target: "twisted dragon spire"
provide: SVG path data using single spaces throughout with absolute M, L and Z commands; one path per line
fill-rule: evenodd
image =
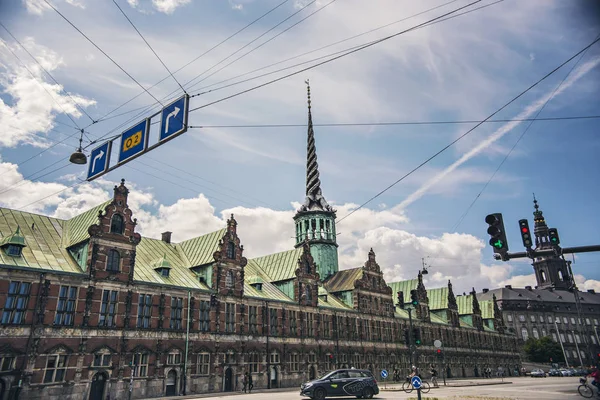
M 320 210 L 333 212 L 332 207 L 328 204 L 323 196 L 321 191 L 316 150 L 311 108 L 311 104 L 310 85 L 308 80 L 304 82 L 307 84 L 308 104 L 308 124 L 307 147 L 307 155 L 306 190 L 306 200 L 300 211 L 305 211 Z

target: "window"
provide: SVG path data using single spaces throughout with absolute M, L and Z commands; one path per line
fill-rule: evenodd
M 297 312 L 295 311 L 291 311 L 289 312 L 290 330 L 290 334 L 293 336 L 297 336 Z
M 108 254 L 106 270 L 108 271 L 112 271 L 117 272 L 120 270 L 120 260 L 121 258 L 119 253 L 117 250 L 111 249 Z
M 159 271 L 160 275 L 164 277 L 169 277 L 170 273 L 170 269 L 168 268 L 160 268 Z
M 6 254 L 9 256 L 13 257 L 17 257 L 21 256 L 22 247 L 17 245 L 9 244 L 6 248 Z
M 228 333 L 234 333 L 235 331 L 235 304 L 233 303 L 226 303 L 225 318 L 225 332 Z
M 270 334 L 273 335 L 278 335 L 278 326 L 277 322 L 278 322 L 277 314 L 277 310 L 275 309 L 269 309 L 270 319 Z
M 113 327 L 115 323 L 115 317 L 117 309 L 118 291 L 104 290 L 103 292 L 99 320 L 99 326 L 109 327 Z
M 552 332 L 552 337 L 553 341 L 557 342 L 558 340 L 557 334 L 554 332 Z
M 544 282 L 548 279 L 546 277 L 546 272 L 542 270 L 543 271 L 540 271 L 541 282 L 543 283 Z
M 532 330 L 533 337 L 536 339 L 539 339 L 539 333 L 537 329 L 537 328 L 534 327 Z
M 314 314 L 312 313 L 307 313 L 307 333 L 309 337 L 313 337 L 314 335 Z
M 235 244 L 232 242 L 228 242 L 227 249 L 227 258 L 231 259 L 235 259 Z
M 312 289 L 310 286 L 306 285 L 305 288 L 305 299 L 307 303 L 311 303 L 312 301 Z
M 542 336 L 545 337 L 547 336 L 547 332 L 545 328 L 542 328 Z
M 169 353 L 167 357 L 167 365 L 177 365 L 181 364 L 181 354 L 178 352 L 172 352 L 174 353 Z
M 536 318 L 535 315 L 530 315 L 530 321 L 534 323 L 536 322 Z
M 597 341 L 595 336 L 593 335 L 591 335 L 590 338 L 591 338 L 591 342 L 595 345 L 597 344 Z
M 582 343 L 581 342 L 581 338 L 579 334 L 575 334 L 575 339 L 578 344 Z
M 249 333 L 252 334 L 256 334 L 258 333 L 257 326 L 257 307 L 255 306 L 249 306 Z M 293 321 L 292 319 L 290 322 Z M 290 317 L 291 319 L 291 314 Z
M 1 323 L 4 324 L 22 324 L 25 318 L 25 314 L 29 297 L 31 283 L 12 281 L 10 283 L 8 293 L 4 307 Z
M 201 332 L 209 332 L 210 328 L 210 305 L 209 301 L 200 301 L 200 309 L 199 324 L 199 328 Z
M 309 275 L 313 273 L 312 272 L 311 266 L 308 260 L 305 260 L 305 273 Z
M 61 286 L 59 292 L 59 296 L 57 305 L 57 309 L 54 321 L 54 325 L 72 326 L 74 322 L 74 317 L 75 307 L 77 295 L 77 287 Z
M 572 334 L 568 333 L 567 336 L 567 340 L 568 338 L 569 343 L 573 343 L 574 341 Z
M 544 317 L 543 315 L 539 315 L 539 321 L 540 323 L 544 323 Z
M 513 322 L 513 318 L 512 314 L 508 314 L 507 317 L 507 321 L 509 322 Z
M 594 321 L 594 325 L 599 325 L 599 323 L 598 319 L 595 318 Z
M 198 366 L 197 373 L 201 375 L 209 375 L 210 363 L 210 354 L 208 353 L 201 353 L 199 354 L 198 355 Z
M 124 222 L 123 217 L 119 214 L 114 214 L 111 220 L 110 232 L 113 233 L 119 234 L 123 234 L 124 230 Z
M 279 353 L 275 352 L 272 352 L 270 355 L 270 364 L 279 364 L 280 362 L 280 358 Z
M 585 320 L 587 325 L 591 325 L 591 321 L 590 318 L 586 318 Z
M 260 363 L 259 354 L 257 353 L 249 353 L 248 356 L 248 371 L 251 373 L 256 373 L 260 370 L 258 368 L 259 366 L 259 361 Z
M 572 325 L 576 324 L 576 319 L 572 317 L 569 319 L 571 320 L 571 324 L 574 324 Z
M 552 316 L 547 316 L 547 322 L 551 324 L 552 322 L 553 324 L 553 320 Z
M 152 297 L 152 295 L 148 294 L 139 294 L 138 310 L 138 314 L 137 327 L 140 328 L 150 328 L 151 326 Z
M 0 356 L 0 372 L 9 371 L 14 369 L 15 361 L 16 358 L 13 356 Z
M 232 270 L 228 270 L 226 276 L 226 287 L 229 288 L 233 288 L 234 286 L 234 273 Z
M 170 329 L 182 329 L 182 324 L 183 302 L 183 298 L 177 297 L 171 297 L 171 306 L 170 325 Z
M 98 367 L 105 367 L 110 366 L 112 354 L 105 352 L 101 352 L 103 353 L 96 353 L 94 356 L 93 366 Z
M 527 340 L 529 336 L 528 337 L 528 332 L 527 328 L 523 327 L 521 328 L 522 340 L 525 341 Z
M 63 382 L 66 374 L 67 360 L 67 355 L 49 355 L 47 358 L 46 368 L 44 376 L 44 383 Z
M 297 372 L 299 369 L 299 356 L 297 353 L 293 353 L 289 355 L 289 366 L 290 372 Z
M 520 322 L 525 322 L 526 320 L 524 315 L 519 315 L 518 318 Z
M 147 376 L 148 368 L 148 354 L 146 353 L 138 353 L 134 354 L 133 362 L 134 366 L 134 376 L 143 377 Z
M 564 324 L 568 324 L 568 318 L 567 317 L 563 317 L 563 322 Z
M 564 333 L 560 333 L 560 339 L 562 340 L 560 341 L 564 343 L 565 341 L 565 337 Z

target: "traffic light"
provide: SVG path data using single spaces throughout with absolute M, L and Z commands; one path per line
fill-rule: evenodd
M 404 303 L 404 298 L 403 293 L 402 291 L 398 291 L 397 294 L 398 306 L 400 309 L 404 309 L 405 304 Z
M 414 342 L 417 346 L 422 344 L 420 330 L 419 328 L 413 328 L 413 332 Z
M 529 227 L 527 219 L 520 219 L 519 222 L 520 229 L 523 245 L 527 248 L 531 248 L 533 244 Z
M 556 228 L 552 228 L 548 229 L 549 239 L 550 237 L 550 243 L 553 245 L 559 245 L 560 243 L 560 239 Z
M 413 306 L 417 306 L 419 303 L 418 299 L 417 290 L 411 290 L 410 294 L 411 298 L 411 303 Z
M 437 349 L 436 352 L 437 355 L 440 359 L 442 356 L 442 351 L 441 349 Z
M 407 329 L 404 330 L 404 335 L 405 343 L 408 345 L 410 341 L 409 336 L 409 330 Z
M 491 237 L 489 243 L 493 248 L 495 253 L 504 253 L 508 252 L 509 248 L 504 227 L 502 213 L 495 213 L 486 216 L 485 221 L 489 226 L 487 232 Z

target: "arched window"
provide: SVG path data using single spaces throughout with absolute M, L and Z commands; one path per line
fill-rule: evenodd
M 110 231 L 112 233 L 123 234 L 124 230 L 124 222 L 123 217 L 119 214 L 114 214 L 111 220 L 111 224 Z
M 109 271 L 119 271 L 120 269 L 120 255 L 118 251 L 113 249 L 109 251 L 108 256 L 106 270 Z
M 233 242 L 229 242 L 227 246 L 227 258 L 231 259 L 235 259 L 235 245 Z
M 310 275 L 311 273 L 312 275 L 312 269 L 310 264 L 308 260 L 305 260 L 305 273 Z
M 528 332 L 527 328 L 523 327 L 521 328 L 522 340 L 525 341 L 529 338 L 528 336 Z
M 307 285 L 306 287 L 305 285 L 305 291 L 306 301 L 308 302 L 312 302 L 312 292 L 311 287 Z
M 558 273 L 559 280 L 562 281 L 564 280 L 563 274 L 562 270 L 559 270 Z
M 226 287 L 229 288 L 233 288 L 234 286 L 234 272 L 230 270 L 227 272 L 226 279 Z
M 542 270 L 540 273 L 541 281 L 542 282 L 546 282 L 546 272 Z
M 533 327 L 535 328 L 532 328 L 532 332 L 533 336 L 535 339 L 539 339 L 539 333 L 537 329 L 537 328 Z

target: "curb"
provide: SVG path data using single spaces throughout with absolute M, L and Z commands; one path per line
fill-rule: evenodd
M 504 382 L 482 383 L 481 384 L 477 383 L 471 384 L 449 384 L 445 386 L 441 385 L 437 387 L 431 387 L 432 391 L 434 389 L 441 389 L 445 387 L 449 388 L 462 387 L 482 386 L 501 385 L 506 384 L 510 384 L 514 383 L 510 381 L 506 381 Z M 385 389 L 380 387 L 380 391 L 392 392 L 396 392 L 403 391 L 403 389 L 402 388 L 394 389 L 396 388 L 391 388 Z

